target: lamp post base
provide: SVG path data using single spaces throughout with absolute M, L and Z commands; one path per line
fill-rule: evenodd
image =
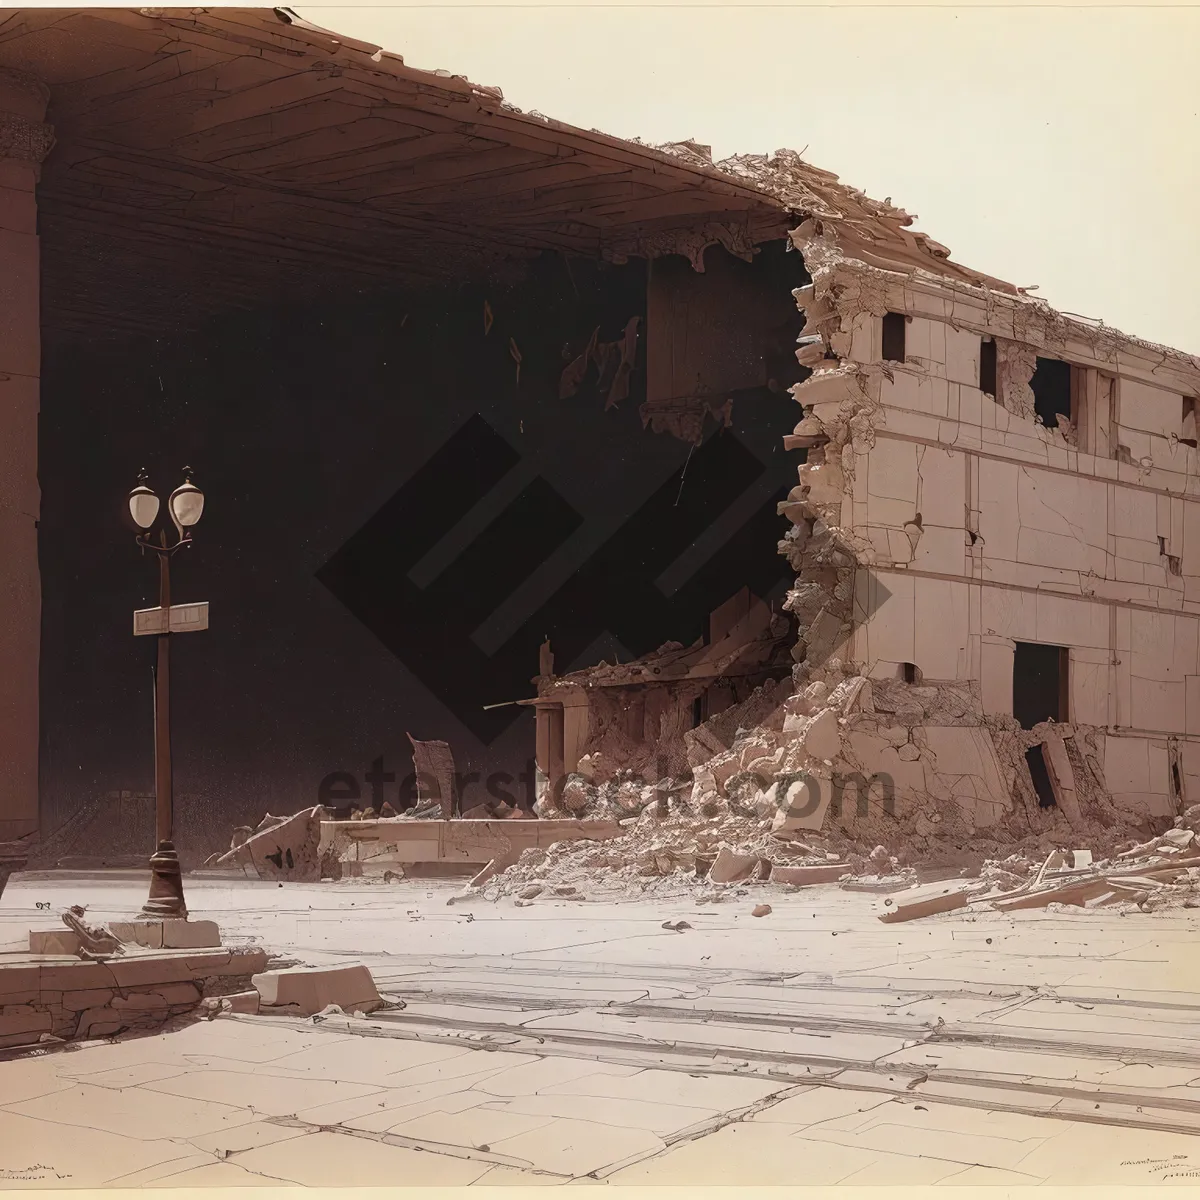
M 152 874 L 148 899 L 141 911 L 143 915 L 161 918 L 187 919 L 187 910 L 184 897 L 180 862 L 172 841 L 161 841 L 156 852 L 150 859 Z

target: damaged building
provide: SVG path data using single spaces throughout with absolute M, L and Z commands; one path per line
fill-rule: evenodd
M 963 267 L 892 203 L 875 201 L 788 151 L 715 161 L 699 142 L 650 147 L 518 111 L 499 92 L 308 25 L 288 9 L 0 13 L 0 437 L 7 455 L 0 506 L 6 671 L 0 677 L 0 839 L 42 834 L 61 853 L 102 845 L 116 806 L 148 791 L 147 669 L 127 633 L 144 571 L 112 516 L 139 469 L 202 468 L 209 512 L 179 585 L 213 602 L 207 642 L 180 649 L 176 743 L 180 850 L 195 861 L 224 848 L 229 827 L 331 803 L 404 807 L 405 737 L 444 740 L 470 768 L 514 778 L 536 757 L 531 793 L 514 800 L 547 818 L 746 819 L 777 836 L 824 830 L 863 848 L 1105 843 L 1164 829 L 1200 798 L 1200 500 L 1196 416 L 1200 360 L 1055 310 L 1014 286 Z

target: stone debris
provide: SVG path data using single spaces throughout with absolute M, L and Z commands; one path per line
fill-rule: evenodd
M 321 861 L 319 853 L 322 807 L 316 805 L 288 817 L 266 816 L 253 834 L 209 864 L 218 867 L 241 867 L 245 872 L 266 880 L 296 882 L 315 882 L 321 878 Z
M 85 908 L 74 904 L 61 914 L 62 921 L 75 936 L 77 943 L 76 952 L 80 958 L 101 958 L 124 953 L 124 947 L 120 938 L 114 935 L 112 931 L 101 925 L 90 925 L 83 920 Z
M 261 1008 L 289 1014 L 309 1016 L 322 1013 L 327 1006 L 334 1005 L 347 1012 L 369 1012 L 384 1005 L 385 1001 L 379 994 L 369 970 L 364 964 L 332 967 L 295 967 L 255 974 L 251 982 L 260 999 Z
M 963 908 L 968 904 L 971 889 L 963 887 L 937 887 L 933 890 L 919 886 L 908 892 L 903 892 L 883 900 L 886 910 L 879 915 L 879 920 L 886 923 L 901 922 Z
M 759 904 L 754 907 L 751 914 L 754 917 L 759 918 L 767 916 L 773 911 L 771 905 L 767 904 Z

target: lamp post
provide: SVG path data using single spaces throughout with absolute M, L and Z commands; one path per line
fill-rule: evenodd
M 160 529 L 157 543 L 150 539 L 161 509 L 159 498 L 150 488 L 145 470 L 139 473 L 138 485 L 128 495 L 128 513 L 136 533 L 135 539 L 142 551 L 151 550 L 158 555 L 160 625 L 158 630 L 155 678 L 155 726 L 156 852 L 149 858 L 152 873 L 148 899 L 141 912 L 145 916 L 163 918 L 187 918 L 179 858 L 174 845 L 170 718 L 169 659 L 171 620 L 170 558 L 178 551 L 191 544 L 191 530 L 201 518 L 205 496 L 191 481 L 191 468 L 184 467 L 184 483 L 169 495 L 167 508 L 177 533 L 175 543 L 168 545 L 166 529 Z

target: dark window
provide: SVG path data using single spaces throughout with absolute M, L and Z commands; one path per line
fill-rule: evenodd
M 697 727 L 704 722 L 704 699 L 702 696 L 696 698 L 693 703 L 692 710 L 692 724 L 693 728 Z
M 1048 769 L 1045 760 L 1043 745 L 1035 745 L 1026 751 L 1025 756 L 1034 789 L 1038 799 L 1039 807 L 1044 808 L 1056 807 L 1056 801 Z
M 919 671 L 915 664 L 907 662 L 901 665 L 903 682 L 910 684 L 915 684 L 919 682 Z
M 883 318 L 882 358 L 887 361 L 904 363 L 906 353 L 906 317 L 902 314 L 888 312 Z
M 1049 428 L 1057 427 L 1060 415 L 1069 419 L 1072 415 L 1072 369 L 1069 364 L 1059 360 L 1037 357 L 1036 368 L 1030 384 L 1035 398 L 1035 410 L 1038 421 Z
M 980 365 L 979 386 L 981 391 L 994 397 L 997 395 L 997 346 L 995 340 L 985 339 L 981 342 L 980 355 Z
M 1198 446 L 1197 432 L 1196 399 L 1192 397 L 1183 397 L 1182 424 L 1180 441 L 1194 448 Z
M 1067 696 L 1069 652 L 1066 648 L 1047 645 L 1017 642 L 1015 646 L 1013 680 L 1013 714 L 1022 728 L 1029 729 L 1046 720 L 1067 721 Z

